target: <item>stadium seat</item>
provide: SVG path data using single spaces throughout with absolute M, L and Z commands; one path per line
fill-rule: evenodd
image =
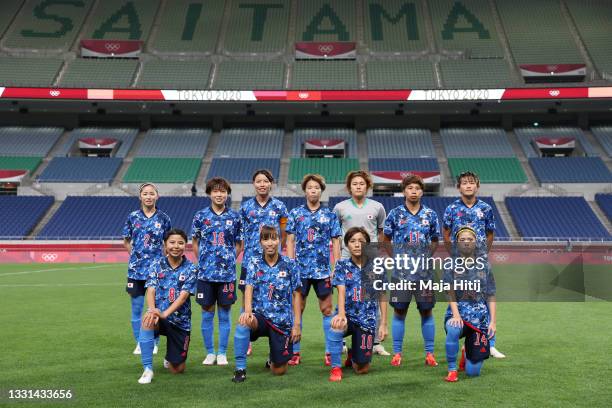
M 60 86 L 67 88 L 90 88 L 94 87 L 105 88 L 129 88 L 134 79 L 138 65 L 138 61 L 121 59 L 81 59 L 79 58 L 69 63 L 65 73 L 60 81 Z
M 447 157 L 514 157 L 514 151 L 507 138 L 504 130 L 497 128 L 444 128 L 440 130 L 440 134 L 445 152 Z
M 41 158 L 37 157 L 6 157 L 0 156 L 0 170 L 27 170 L 32 174 L 35 172 L 42 160 Z
M 142 183 L 146 182 L 167 183 L 191 183 L 195 182 L 201 166 L 202 158 L 160 158 L 136 157 L 133 161 L 123 178 L 123 183 Z
M 568 240 L 601 239 L 610 240 L 612 237 L 593 212 L 583 197 L 506 197 L 505 202 L 518 231 L 525 240 L 543 239 L 559 239 Z
M 356 41 L 356 6 L 354 1 L 350 0 L 310 0 L 297 2 L 296 28 L 295 32 L 296 36 L 296 41 L 316 41 L 320 42 L 333 41 Z
M 303 157 L 303 146 L 305 141 L 312 139 L 325 139 L 329 140 L 336 139 L 340 139 L 345 141 L 345 151 L 347 151 L 349 157 L 358 157 L 357 142 L 357 133 L 354 129 L 334 128 L 299 128 L 294 130 L 293 135 L 293 140 L 292 157 Z
M 280 89 L 285 88 L 284 80 L 285 74 L 285 66 L 282 62 L 270 61 L 251 61 L 227 60 L 218 64 L 212 87 L 213 89 L 234 90 L 232 89 L 243 90 Z
M 596 157 L 598 155 L 591 144 L 586 138 L 580 128 L 574 127 L 529 127 L 515 128 L 514 130 L 519 142 L 527 157 L 538 157 L 539 155 L 533 145 L 533 141 L 539 137 L 549 137 L 553 138 L 568 137 L 574 137 L 578 143 L 577 142 L 577 147 L 581 147 L 584 152 L 587 156 Z
M 368 148 L 368 156 L 370 159 L 375 158 L 401 158 L 410 157 L 414 158 L 425 157 L 435 157 L 436 153 L 431 138 L 431 132 L 427 129 L 370 129 L 366 131 L 366 137 Z
M 597 127 L 593 127 L 591 130 L 599 142 L 602 146 L 609 157 L 612 157 L 612 126 L 601 126 Z
M 149 130 L 139 147 L 135 157 L 148 157 L 169 158 L 173 157 L 180 158 L 203 158 L 207 148 L 211 133 L 211 129 L 178 129 L 159 128 Z
M 504 157 L 490 158 L 477 157 L 473 158 L 448 158 L 448 164 L 452 177 L 455 178 L 461 173 L 465 171 L 470 171 L 475 172 L 479 176 L 481 183 L 526 183 L 528 179 L 522 168 L 521 164 L 516 157 Z
M 359 170 L 359 160 L 351 158 L 292 158 L 290 162 L 288 182 L 297 184 L 301 183 L 303 176 L 310 173 L 319 174 L 323 176 L 328 184 L 344 184 L 347 173 L 355 170 Z
M 84 38 L 101 39 L 140 40 L 146 41 L 153 25 L 154 19 L 159 7 L 160 0 L 105 0 L 102 2 L 98 2 L 97 6 L 88 20 L 87 27 Z
M 260 129 L 236 128 L 229 128 L 221 131 L 219 144 L 213 156 L 220 158 L 237 158 L 241 157 L 248 158 L 281 158 L 283 137 L 284 133 L 282 129 L 272 129 L 268 128 Z
M 509 87 L 513 85 L 510 67 L 506 61 L 501 59 L 469 59 L 465 60 L 444 60 L 439 63 L 443 87 L 453 89 L 498 88 Z
M 436 88 L 434 73 L 434 68 L 431 62 L 419 60 L 414 61 L 408 60 L 370 60 L 366 65 L 367 87 L 372 90 L 379 89 L 431 89 Z
M 280 159 L 276 158 L 214 158 L 208 171 L 207 180 L 216 176 L 226 178 L 230 183 L 252 184 L 252 174 L 259 169 L 268 169 L 276 180 L 278 180 L 280 169 Z
M 138 88 L 161 89 L 208 89 L 209 75 L 212 64 L 206 61 L 176 60 L 153 60 L 145 62 L 139 79 L 136 85 Z
M 360 84 L 359 67 L 358 63 L 353 61 L 326 60 L 328 61 L 295 61 L 292 66 L 290 87 L 291 89 L 306 90 L 327 90 L 348 89 L 353 90 L 361 88 Z
M 72 131 L 68 140 L 56 153 L 55 155 L 59 157 L 64 157 L 69 155 L 80 138 L 113 138 L 121 141 L 121 144 L 118 149 L 115 157 L 121 158 L 125 157 L 128 153 L 138 133 L 138 129 L 122 128 L 111 128 L 94 127 L 90 128 L 77 128 Z
M 0 127 L 0 156 L 19 156 L 42 157 L 46 156 L 63 132 L 63 128 L 47 127 Z
M 438 171 L 440 170 L 437 159 L 433 158 L 408 158 L 404 159 L 398 158 L 391 158 L 387 159 L 383 158 L 373 159 L 372 158 L 368 160 L 369 171 L 404 171 L 408 170 L 427 171 Z
M 7 0 L 2 3 L 3 11 L 0 15 L 0 35 L 4 33 L 8 29 L 16 14 L 24 2 L 24 0 Z
M 612 183 L 612 174 L 603 161 L 598 157 L 586 158 L 588 157 L 556 157 L 554 158 L 530 158 L 529 163 L 536 177 L 540 183 Z
M 601 209 L 605 214 L 610 222 L 612 222 L 612 194 L 607 194 L 599 193 L 595 195 L 595 200 Z
M 97 182 L 110 183 L 119 169 L 122 163 L 122 158 L 104 158 L 82 157 L 56 157 L 51 160 L 49 164 L 38 178 L 39 182 Z
M 51 87 L 54 83 L 57 76 L 63 64 L 63 60 L 56 58 L 32 58 L 12 57 L 0 56 L 0 75 L 2 86 L 33 87 Z
M 31 233 L 34 228 L 54 202 L 54 198 L 49 196 L 4 196 L 0 195 L 0 207 L 3 211 L 0 211 L 0 239 L 20 239 L 24 238 Z

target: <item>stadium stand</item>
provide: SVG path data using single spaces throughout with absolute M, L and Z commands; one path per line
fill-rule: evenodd
M 76 59 L 69 63 L 65 73 L 60 81 L 60 86 L 68 88 L 89 88 L 93 86 L 103 88 L 130 88 L 138 66 L 138 62 L 133 60 L 115 59 Z
M 282 129 L 272 129 L 268 128 L 262 129 L 232 128 L 221 130 L 219 143 L 215 152 L 214 156 L 218 158 L 280 158 L 282 149 L 282 142 L 284 133 Z
M 285 66 L 282 62 L 268 61 L 252 61 L 226 60 L 218 64 L 216 74 L 212 86 L 213 89 L 238 89 L 242 90 L 249 89 L 284 89 Z
M 350 0 L 311 0 L 298 2 L 296 33 L 296 41 L 356 41 L 356 6 L 354 1 Z
M 146 182 L 167 183 L 193 183 L 196 179 L 201 166 L 201 158 L 168 158 L 136 157 L 133 161 L 123 178 L 123 183 L 142 183 Z
M 102 158 L 92 157 L 54 157 L 38 178 L 39 182 L 99 182 L 110 183 L 119 169 L 122 163 L 122 159 L 118 158 L 110 158 L 106 157 Z
M 539 157 L 539 155 L 532 144 L 533 140 L 539 137 L 550 137 L 554 138 L 567 137 L 574 137 L 586 154 L 588 156 L 594 157 L 598 155 L 594 148 L 584 135 L 581 129 L 576 127 L 523 127 L 521 128 L 515 128 L 514 131 L 527 157 Z
M 358 157 L 357 144 L 357 132 L 353 129 L 331 128 L 300 128 L 293 131 L 293 140 L 292 157 L 303 157 L 303 146 L 305 141 L 312 139 L 327 139 L 325 140 L 339 139 L 344 140 L 346 145 L 344 150 L 348 152 L 348 157 Z
M 598 205 L 605 214 L 609 221 L 612 222 L 612 194 L 607 194 L 599 193 L 595 195 L 595 200 Z
M 63 128 L 45 127 L 0 127 L 0 156 L 18 156 L 41 157 L 46 156 L 63 132 Z
M 0 208 L 3 208 L 0 212 L 0 237 L 12 239 L 20 239 L 25 237 L 30 234 L 36 225 L 52 205 L 54 201 L 53 197 L 41 196 L 0 196 Z
M 547 239 L 578 240 L 583 239 L 599 239 L 610 240 L 612 237 L 593 212 L 583 197 L 506 197 L 505 202 L 507 207 L 520 235 L 526 240 Z
M 450 158 L 457 157 L 514 157 L 514 152 L 509 142 L 503 129 L 495 128 L 445 128 L 440 130 L 440 134 L 446 156 Z
M 175 60 L 152 60 L 144 63 L 142 72 L 136 85 L 138 88 L 161 89 L 205 89 L 208 87 L 209 75 L 212 64 L 207 61 Z
M 367 87 L 371 89 L 431 89 L 436 88 L 433 66 L 431 62 L 419 60 L 414 61 L 394 60 L 370 60 L 366 65 Z
M 612 157 L 612 126 L 602 126 L 600 127 L 595 127 L 591 128 L 592 133 L 593 133 L 608 155 L 610 157 Z
M 0 37 L 8 28 L 11 23 L 14 16 L 18 11 L 24 2 L 24 0 L 7 0 L 3 2 L 3 12 L 0 16 Z
M 359 66 L 357 62 L 353 61 L 325 60 L 327 61 L 297 61 L 293 63 L 291 74 L 291 89 L 320 90 L 361 89 L 360 83 Z
M 529 163 L 536 177 L 540 183 L 612 183 L 612 174 L 600 157 L 555 157 L 553 158 L 530 158 Z
M 528 179 L 522 168 L 521 164 L 516 157 L 509 157 L 487 158 L 479 157 L 477 158 L 448 158 L 448 164 L 452 177 L 455 178 L 464 171 L 471 171 L 477 173 L 480 179 L 481 183 L 526 183 Z
M 121 239 L 123 227 L 129 213 L 139 208 L 139 200 L 135 197 L 86 197 L 68 196 L 51 219 L 39 233 L 36 239 L 81 239 L 85 240 L 100 239 Z M 209 205 L 210 199 L 202 197 L 161 197 L 157 206 L 160 210 L 165 212 L 170 216 L 173 227 L 181 228 L 189 234 L 193 217 L 196 211 Z
M 29 170 L 30 175 L 34 173 L 40 164 L 42 159 L 38 157 L 6 157 L 0 156 L 0 170 Z
M 180 158 L 200 158 L 204 157 L 209 141 L 211 133 L 211 129 L 178 129 L 159 128 L 149 130 L 134 156 L 139 157 L 148 157 L 169 158 L 173 157 Z
M 405 171 L 409 170 L 428 171 L 438 171 L 440 170 L 437 159 L 433 158 L 408 158 L 404 159 L 398 158 L 393 158 L 387 159 L 383 158 L 373 159 L 372 158 L 368 160 L 369 171 Z
M 444 60 L 440 62 L 440 71 L 444 88 L 456 89 L 475 88 L 481 87 L 486 88 L 501 88 L 509 86 L 513 84 L 509 66 L 505 60 L 486 59 L 488 60 Z
M 109 128 L 93 127 L 91 128 L 78 128 L 72 131 L 68 140 L 56 154 L 59 157 L 69 156 L 76 143 L 82 138 L 113 138 L 121 141 L 121 145 L 117 151 L 115 157 L 124 158 L 130 149 L 137 135 L 138 131 L 137 129 L 122 128 Z
M 288 183 L 301 183 L 303 176 L 310 173 L 314 173 L 322 175 L 328 184 L 344 184 L 347 173 L 355 170 L 359 170 L 359 160 L 352 158 L 292 158 L 290 161 Z
M 85 38 L 100 39 L 147 40 L 151 29 L 159 6 L 160 0 L 106 0 L 99 2 L 88 21 L 87 28 L 85 32 Z M 126 18 L 129 24 L 125 24 Z
M 232 183 L 237 183 L 252 184 L 252 174 L 259 169 L 268 169 L 277 181 L 280 173 L 280 159 L 276 158 L 214 158 L 208 171 L 207 180 L 215 176 L 223 177 Z
M 369 158 L 400 158 L 411 157 L 415 158 L 422 157 L 436 157 L 435 149 L 431 140 L 431 132 L 427 129 L 370 129 L 366 131 L 366 136 Z
M 2 86 L 44 87 L 49 87 L 53 85 L 64 60 L 55 58 L 28 58 L 0 56 L 0 75 Z

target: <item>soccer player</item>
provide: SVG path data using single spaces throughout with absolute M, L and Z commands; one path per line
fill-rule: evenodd
M 168 363 L 167 367 L 173 375 L 184 372 L 189 345 L 191 325 L 191 313 L 190 296 L 196 293 L 197 269 L 184 255 L 187 236 L 185 232 L 179 229 L 171 229 L 165 234 L 164 243 L 166 256 L 159 258 L 151 265 L 146 284 L 146 298 L 148 309 L 142 319 L 142 327 L 139 340 L 142 352 L 141 358 L 144 371 L 138 382 L 143 385 L 151 382 L 153 378 L 153 361 L 154 333 L 156 332 L 167 337 L 167 350 L 165 359 Z
M 241 219 L 238 213 L 227 206 L 227 200 L 232 191 L 230 185 L 224 178 L 214 177 L 206 183 L 206 193 L 211 199 L 211 205 L 195 214 L 192 225 L 192 240 L 194 255 L 198 262 L 198 277 L 196 302 L 202 306 L 201 330 L 204 341 L 206 355 L 203 365 L 228 365 L 226 353 L 231 326 L 231 315 L 230 310 L 236 299 L 235 283 L 236 279 L 236 254 L 241 251 L 242 243 L 240 235 L 241 225 Z M 218 304 L 219 328 L 219 347 L 217 355 L 214 346 L 214 326 L 215 304 Z
M 340 238 L 342 233 L 335 213 L 328 208 L 321 205 L 321 195 L 326 187 L 324 178 L 317 174 L 307 174 L 303 179 L 301 185 L 306 197 L 306 203 L 290 211 L 286 230 L 287 234 L 287 256 L 296 260 L 300 275 L 302 299 L 301 306 L 301 313 L 303 314 L 310 288 L 313 287 L 319 302 L 320 311 L 323 315 L 323 327 L 326 343 L 325 363 L 329 366 L 331 362 L 330 356 L 327 350 L 327 340 L 332 314 L 332 289 L 330 277 L 331 272 L 330 263 L 330 242 L 332 243 L 334 260 L 339 260 L 341 248 Z M 293 355 L 288 365 L 300 365 L 300 342 L 293 344 Z
M 423 179 L 416 175 L 408 175 L 402 180 L 401 187 L 406 203 L 391 210 L 385 222 L 384 233 L 386 242 L 392 242 L 394 251 L 405 254 L 415 259 L 428 258 L 436 251 L 440 234 L 437 213 L 430 208 L 420 203 L 424 188 Z M 425 364 L 429 366 L 438 366 L 433 353 L 434 349 L 435 326 L 432 311 L 435 304 L 435 296 L 425 291 L 417 290 L 413 292 L 392 292 L 390 305 L 394 308 L 394 314 L 392 319 L 393 357 L 391 361 L 391 366 L 400 366 L 402 359 L 403 342 L 405 330 L 405 319 L 412 296 L 415 300 L 421 317 L 421 327 L 425 348 Z M 405 280 L 415 282 L 432 280 L 434 271 L 425 269 L 420 266 L 418 271 L 395 270 L 393 278 L 397 280 Z
M 476 232 L 477 236 L 476 255 L 486 257 L 493 243 L 495 231 L 495 220 L 493 211 L 491 206 L 483 201 L 477 198 L 477 195 L 480 184 L 478 175 L 470 171 L 467 171 L 460 174 L 457 178 L 457 188 L 459 189 L 460 197 L 446 208 L 443 218 L 443 233 L 445 246 L 450 255 L 455 255 L 453 245 L 458 229 L 463 226 L 471 226 Z M 495 337 L 491 342 L 491 356 L 498 358 L 505 358 L 505 355 L 495 348 Z
M 368 232 L 363 227 L 351 227 L 344 236 L 344 242 L 352 257 L 337 262 L 333 278 L 333 285 L 337 288 L 338 296 L 337 314 L 333 317 L 329 334 L 329 347 L 332 367 L 329 380 L 335 382 L 342 380 L 341 358 L 342 350 L 342 341 L 345 336 L 352 336 L 352 346 L 349 351 L 345 366 L 350 367 L 358 374 L 366 374 L 369 370 L 373 349 L 373 343 L 377 327 L 377 310 L 380 310 L 378 333 L 379 340 L 383 341 L 387 334 L 387 301 L 385 295 L 381 294 L 377 303 L 373 296 L 367 296 L 369 288 L 365 287 L 362 274 L 370 261 L 364 256 L 365 246 L 371 241 Z
M 448 365 L 448 374 L 445 380 L 449 382 L 456 382 L 458 378 L 457 363 L 457 355 L 459 348 L 459 338 L 466 337 L 465 344 L 462 354 L 459 369 L 466 371 L 467 376 L 479 376 L 484 361 L 490 355 L 490 339 L 494 336 L 496 329 L 496 292 L 495 281 L 490 269 L 487 258 L 482 257 L 476 258 L 477 232 L 472 228 L 467 226 L 458 229 L 456 237 L 458 257 L 462 262 L 455 262 L 454 268 L 445 270 L 445 282 L 449 284 L 452 289 L 448 291 L 449 299 L 449 305 L 445 315 L 446 343 L 446 350 Z M 469 287 L 468 283 L 479 283 L 479 288 Z
M 129 214 L 122 233 L 124 246 L 130 255 L 129 261 L 126 291 L 131 296 L 131 324 L 134 338 L 137 344 L 133 354 L 141 354 L 141 348 L 138 342 L 145 294 L 145 284 L 150 267 L 156 259 L 163 256 L 163 242 L 164 234 L 171 229 L 171 221 L 169 216 L 155 207 L 159 196 L 157 187 L 152 183 L 143 183 L 139 189 L 139 196 L 141 204 L 141 208 Z M 157 344 L 153 352 L 157 353 Z
M 359 170 L 349 172 L 346 178 L 346 187 L 351 197 L 339 203 L 333 208 L 338 218 L 344 234 L 352 227 L 363 227 L 368 233 L 372 242 L 381 242 L 385 239 L 383 231 L 386 214 L 384 207 L 378 202 L 367 198 L 368 191 L 373 185 L 371 177 L 366 171 Z M 384 348 L 377 337 L 375 338 L 374 353 L 387 356 L 390 355 Z M 350 254 L 346 246 L 342 246 L 342 258 L 349 258 Z
M 286 372 L 292 352 L 292 344 L 300 340 L 301 334 L 300 324 L 301 318 L 300 310 L 301 296 L 299 289 L 301 285 L 299 273 L 293 260 L 279 254 L 280 237 L 276 226 L 262 226 L 260 234 L 260 242 L 263 252 L 261 256 L 251 258 L 247 266 L 244 311 L 241 315 L 235 333 L 234 342 L 236 369 L 232 381 L 238 383 L 246 381 L 247 352 L 250 341 L 254 341 L 261 337 L 268 337 L 270 350 L 269 359 L 266 365 L 274 375 L 282 375 Z

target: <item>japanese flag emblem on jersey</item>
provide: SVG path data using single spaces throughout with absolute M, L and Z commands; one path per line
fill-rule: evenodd
M 233 221 L 231 220 L 227 220 L 226 223 L 227 226 L 231 226 L 233 225 Z
M 322 223 L 326 223 L 330 221 L 329 218 L 325 217 L 321 217 L 320 222 Z
M 272 217 L 276 216 L 276 212 L 272 210 L 272 211 L 269 212 L 269 215 Z
M 157 222 L 155 224 L 155 228 L 161 228 L 161 223 Z
M 133 288 L 133 283 L 132 282 L 128 282 L 127 285 L 128 288 Z
M 186 277 L 184 275 L 180 275 L 179 277 L 179 281 L 185 281 Z
M 197 296 L 198 299 L 202 299 L 203 297 L 203 293 L 198 293 Z
M 426 226 L 429 225 L 429 221 L 427 219 L 423 219 L 422 221 L 422 225 Z
M 287 277 L 287 272 L 285 271 L 280 271 L 278 275 L 278 276 L 282 278 Z
M 370 220 L 374 219 L 374 215 L 370 215 L 372 214 L 368 215 L 367 214 L 367 219 Z

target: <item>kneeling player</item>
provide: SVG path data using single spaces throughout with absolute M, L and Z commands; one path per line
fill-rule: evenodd
M 338 289 L 338 305 L 337 314 L 333 317 L 328 337 L 332 368 L 329 380 L 334 382 L 342 380 L 341 360 L 342 346 L 342 341 L 345 336 L 352 336 L 352 346 L 349 350 L 345 366 L 352 367 L 357 374 L 364 374 L 368 373 L 372 356 L 373 343 L 376 333 L 377 310 L 379 306 L 380 314 L 378 336 L 382 343 L 387 334 L 387 301 L 385 295 L 381 293 L 378 304 L 373 298 L 366 298 L 366 289 L 361 275 L 369 261 L 364 255 L 365 245 L 371 241 L 366 229 L 359 227 L 351 227 L 344 236 L 344 242 L 352 257 L 337 262 L 333 278 L 333 285 Z
M 458 378 L 456 361 L 459 348 L 459 339 L 465 336 L 465 344 L 462 354 L 459 369 L 465 369 L 467 376 L 479 376 L 484 360 L 488 358 L 490 353 L 490 339 L 494 336 L 496 329 L 496 303 L 495 299 L 496 287 L 488 262 L 479 262 L 475 259 L 476 233 L 471 227 L 464 227 L 458 230 L 456 238 L 459 257 L 464 259 L 461 265 L 472 265 L 459 268 L 457 263 L 454 269 L 445 271 L 445 282 L 449 283 L 453 289 L 449 291 L 449 304 L 445 317 L 446 341 L 446 350 L 448 365 L 448 374 L 445 380 L 449 382 L 456 382 Z M 477 282 L 480 286 L 472 285 Z
M 232 381 L 238 383 L 246 380 L 246 372 L 247 352 L 249 345 L 249 341 L 254 341 L 261 337 L 268 337 L 270 350 L 269 361 L 266 365 L 274 375 L 282 375 L 286 372 L 288 364 L 292 354 L 292 344 L 300 340 L 301 335 L 300 326 L 301 285 L 299 272 L 295 266 L 295 262 L 289 258 L 279 254 L 278 250 L 280 238 L 276 228 L 271 226 L 262 226 L 260 233 L 260 244 L 263 250 L 263 255 L 258 257 L 252 257 L 247 266 L 247 274 L 245 284 L 245 307 L 235 331 L 234 343 L 236 368 Z
M 185 232 L 179 229 L 172 229 L 164 236 L 164 246 L 167 256 L 158 259 L 151 267 L 145 286 L 147 288 L 146 299 L 148 309 L 142 320 L 139 341 L 141 349 L 141 357 L 144 371 L 138 382 L 142 384 L 150 383 L 153 377 L 153 358 L 154 338 L 156 332 L 167 337 L 167 352 L 165 358 L 168 362 L 168 368 L 174 374 L 183 373 L 190 339 L 191 319 L 190 295 L 196 294 L 196 270 L 192 263 L 184 256 L 184 252 L 187 239 Z

